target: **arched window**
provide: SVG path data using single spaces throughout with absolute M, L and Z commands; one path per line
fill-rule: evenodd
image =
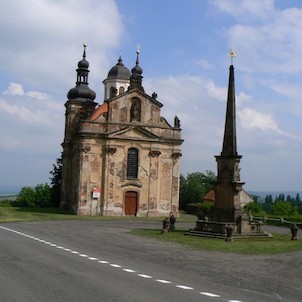
M 110 98 L 115 97 L 117 94 L 117 89 L 114 87 L 110 87 Z
M 130 148 L 128 149 L 127 166 L 127 178 L 138 178 L 138 149 L 134 148 Z
M 121 94 L 125 92 L 125 88 L 122 86 L 120 87 L 119 88 L 119 94 Z

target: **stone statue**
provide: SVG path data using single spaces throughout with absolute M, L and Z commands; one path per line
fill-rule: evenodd
M 169 231 L 174 231 L 175 229 L 175 225 L 176 219 L 174 215 L 171 215 L 170 218 L 170 222 Z
M 180 128 L 180 121 L 178 117 L 176 116 L 175 115 L 174 122 L 174 128 Z
M 291 229 L 291 233 L 292 235 L 291 240 L 295 240 L 299 239 L 297 237 L 299 228 L 298 228 L 296 224 L 291 224 L 290 231 Z
M 163 221 L 163 226 L 161 232 L 161 234 L 166 234 L 169 230 L 170 222 L 167 216 Z

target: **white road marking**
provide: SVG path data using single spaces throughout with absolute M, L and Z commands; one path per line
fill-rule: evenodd
M 179 288 L 187 290 L 193 290 L 194 288 L 182 285 L 176 285 L 177 288 Z
M 121 268 L 121 266 L 113 263 L 111 265 L 108 261 L 102 260 L 98 260 L 99 259 L 94 257 L 89 257 L 89 256 L 85 254 L 81 254 L 80 252 L 59 246 L 50 242 L 40 239 L 36 237 L 32 236 L 26 234 L 15 230 L 0 226 L 0 229 L 3 229 L 17 234 L 40 242 L 41 243 L 43 243 L 52 247 L 56 247 L 57 249 L 61 249 L 65 251 L 69 252 L 73 254 L 77 254 L 82 257 L 87 258 L 90 260 L 96 261 L 97 259 L 100 264 L 108 264 L 112 267 L 119 268 Z M 216 298 L 220 298 L 221 296 L 219 295 L 207 292 L 200 292 L 200 294 L 211 297 Z M 188 290 L 194 290 L 194 288 L 192 287 L 181 285 L 176 285 L 177 288 Z M 167 284 L 172 284 L 172 282 L 167 280 L 160 279 L 156 279 L 155 281 L 160 283 Z M 139 276 L 143 278 L 150 279 L 152 279 L 152 276 L 144 274 L 136 274 Z M 131 269 L 123 269 L 123 271 L 131 273 L 133 273 L 137 271 L 135 271 Z M 228 300 L 228 302 L 241 302 L 243 301 L 237 300 Z
M 153 278 L 151 276 L 143 274 L 139 274 L 137 275 L 143 278 L 150 278 L 148 279 Z
M 126 272 L 134 273 L 135 271 L 131 269 L 122 269 Z
M 212 293 L 206 292 L 200 292 L 200 294 L 211 297 L 219 297 L 221 296 Z
M 157 279 L 155 281 L 166 284 L 171 284 L 171 282 L 167 280 L 163 280 Z

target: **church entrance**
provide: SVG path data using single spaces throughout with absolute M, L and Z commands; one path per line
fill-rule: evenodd
M 134 191 L 128 191 L 126 192 L 125 193 L 125 204 L 124 208 L 125 212 L 125 215 L 135 216 L 137 212 L 138 197 L 138 193 Z

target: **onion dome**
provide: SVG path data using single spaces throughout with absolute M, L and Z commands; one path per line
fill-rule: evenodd
M 137 51 L 137 58 L 135 67 L 133 67 L 131 71 L 133 73 L 131 74 L 136 74 L 141 75 L 143 72 L 142 68 L 139 66 L 139 51 Z
M 128 68 L 124 66 L 124 65 L 120 56 L 116 65 L 112 67 L 108 73 L 107 79 L 114 79 L 129 80 L 131 75 L 131 74 Z
M 128 89 L 129 90 L 136 88 L 137 88 L 143 91 L 144 93 L 144 89 L 142 86 L 142 80 L 143 76 L 142 75 L 143 71 L 141 67 L 139 65 L 139 57 L 140 51 L 138 48 L 136 53 L 137 55 L 136 61 L 136 65 L 132 68 L 131 72 L 132 72 L 130 79 L 130 85 Z
M 83 59 L 78 62 L 77 77 L 77 79 L 76 86 L 69 91 L 67 95 L 68 99 L 79 99 L 83 101 L 92 101 L 96 98 L 96 94 L 93 90 L 89 88 L 88 83 L 88 77 L 89 69 L 88 71 L 89 63 L 86 59 L 86 44 L 84 44 L 84 46 Z

